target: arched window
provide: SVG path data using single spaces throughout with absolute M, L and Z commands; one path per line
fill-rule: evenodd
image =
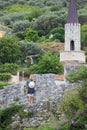
M 75 41 L 71 40 L 70 45 L 70 50 L 74 50 L 74 42 Z

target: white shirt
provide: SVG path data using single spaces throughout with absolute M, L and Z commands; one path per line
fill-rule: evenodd
M 35 85 L 34 81 L 30 81 L 29 86 L 30 88 L 34 88 L 35 86 Z

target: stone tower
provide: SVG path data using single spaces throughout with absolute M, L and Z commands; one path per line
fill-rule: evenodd
M 65 67 L 69 66 L 70 67 L 74 65 L 74 66 L 82 63 L 85 63 L 85 56 L 83 51 L 81 51 L 81 46 L 80 31 L 80 22 L 79 24 L 78 19 L 76 7 L 76 1 L 74 0 L 70 0 L 68 12 L 67 23 L 65 25 L 65 40 L 64 51 L 62 52 L 60 52 L 60 61 L 62 64 L 63 62 Z

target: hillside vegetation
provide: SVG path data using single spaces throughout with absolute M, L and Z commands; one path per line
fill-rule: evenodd
M 16 74 L 18 70 L 22 76 L 28 76 L 30 72 L 31 73 L 38 74 L 52 73 L 57 74 L 62 74 L 64 73 L 64 69 L 62 65 L 60 63 L 59 56 L 59 52 L 63 50 L 64 48 L 64 24 L 66 23 L 69 1 L 70 0 L 0 0 L 0 32 L 3 36 L 0 40 L 0 89 L 1 89 L 8 84 L 7 80 L 11 78 L 11 74 Z M 52 110 L 55 117 L 58 120 L 55 127 L 51 127 L 51 123 L 50 126 L 46 126 L 39 129 L 40 128 L 31 128 L 31 130 L 83 130 L 81 129 L 87 130 L 87 68 L 81 68 L 80 71 L 69 74 L 66 79 L 72 82 L 77 82 L 77 87 L 66 94 L 61 102 L 60 107 L 62 115 L 61 118 L 58 112 L 56 117 L 55 112 L 51 107 L 51 111 Z M 77 0 L 77 8 L 79 21 L 81 24 L 81 37 L 82 49 L 86 50 L 85 51 L 86 56 L 87 54 L 87 0 Z M 19 113 L 22 117 L 24 114 L 22 109 L 22 106 L 13 106 L 11 107 L 0 111 L 0 116 L 1 122 L 0 130 L 9 130 L 11 129 L 10 124 L 11 120 L 11 116 L 15 113 Z M 33 62 L 36 64 L 31 64 L 31 59 L 30 55 L 31 56 L 33 57 Z M 24 128 L 23 130 L 29 130 L 28 128 Z M 28 113 L 27 115 L 32 115 L 32 113 Z
M 67 15 L 68 9 L 68 0 L 33 0 L 35 1 L 29 0 L 24 0 L 26 1 L 21 0 L 17 1 L 18 0 L 8 0 L 10 1 L 5 0 L 3 1 L 1 0 L 0 3 L 0 23 L 9 28 L 11 28 L 10 29 L 8 33 L 9 34 L 17 36 L 19 39 L 20 40 L 25 40 L 27 36 L 28 38 L 30 35 L 31 30 L 27 30 L 27 28 L 28 28 L 32 29 L 32 33 L 34 31 L 35 37 L 37 34 L 37 37 L 27 39 L 27 41 L 41 42 L 45 41 L 46 42 L 50 42 L 55 40 L 56 39 L 58 40 L 56 41 L 64 42 L 64 25 L 66 22 Z M 85 0 L 77 0 L 77 6 L 79 21 L 83 26 L 87 23 L 87 1 Z M 83 42 L 87 41 L 85 40 L 86 41 L 81 41 Z
M 64 47 L 64 26 L 66 22 L 68 9 L 69 1 L 67 0 L 33 0 L 35 1 L 29 0 L 2 0 L 0 2 L 0 34 L 4 35 L 4 37 L 0 39 L 0 64 L 10 63 L 15 63 L 23 67 L 29 67 L 30 65 L 30 61 L 29 56 L 31 56 L 32 55 L 35 60 L 35 63 L 38 63 L 40 57 L 46 53 L 46 52 L 51 51 L 52 53 L 56 52 L 58 56 L 60 51 L 62 51 Z M 77 8 L 79 21 L 82 25 L 81 32 L 82 37 L 81 40 L 82 45 L 82 49 L 86 50 L 87 46 L 87 1 L 85 0 L 77 0 Z M 25 63 L 26 59 L 28 61 Z M 48 56 L 49 58 L 49 53 Z

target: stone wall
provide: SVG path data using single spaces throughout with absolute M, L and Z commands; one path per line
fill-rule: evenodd
M 58 104 L 62 98 L 64 94 L 67 89 L 75 87 L 73 86 L 75 85 L 66 83 L 63 81 L 55 81 L 55 75 L 53 74 L 44 74 L 40 75 L 36 74 L 35 73 L 34 78 L 36 82 L 36 90 L 34 100 L 34 104 L 33 108 L 30 108 L 27 99 L 27 93 L 24 93 L 24 89 L 25 81 L 20 82 L 16 84 L 11 85 L 0 90 L 0 109 L 2 109 L 11 105 L 12 104 L 24 104 L 26 105 L 23 110 L 26 114 L 29 110 L 30 111 L 33 113 L 33 116 L 30 118 L 25 117 L 21 119 L 18 115 L 14 115 L 12 118 L 12 121 L 11 126 L 12 130 L 17 130 L 19 127 L 19 130 L 23 130 L 23 128 L 32 127 L 37 127 L 42 125 L 46 123 L 51 121 L 52 120 L 51 113 L 52 111 L 56 111 L 54 112 L 59 113 L 58 106 Z
M 36 74 L 35 73 L 34 78 L 36 82 L 36 86 L 35 99 L 35 104 L 42 101 L 47 100 L 45 101 L 50 100 L 57 100 L 61 98 L 63 96 L 64 92 L 67 88 L 71 88 L 72 87 L 68 87 L 72 85 L 67 86 L 69 85 L 63 81 L 55 81 L 55 75 L 53 74 L 44 74 L 40 75 Z M 24 93 L 24 89 L 25 81 L 21 81 L 21 82 L 11 85 L 8 86 L 3 89 L 0 90 L 0 109 L 7 107 L 11 104 L 28 104 L 27 97 L 27 93 L 28 92 Z

